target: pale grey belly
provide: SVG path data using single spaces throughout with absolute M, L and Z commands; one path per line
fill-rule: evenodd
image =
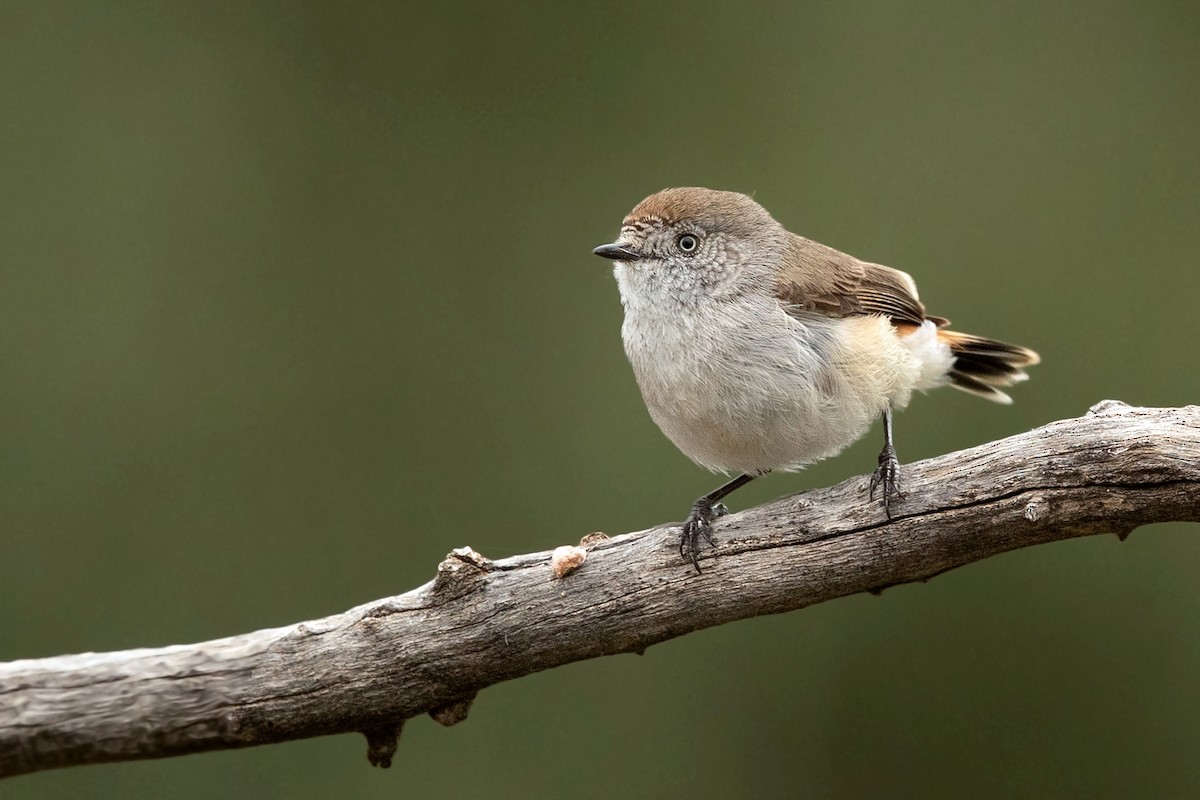
M 719 342 L 669 341 L 669 337 L 647 344 L 654 352 L 629 352 L 650 415 L 667 437 L 686 455 L 700 465 L 717 471 L 755 473 L 796 468 L 832 456 L 862 436 L 885 407 L 887 397 L 869 382 L 853 380 L 846 350 L 832 322 L 793 326 L 747 340 L 726 336 Z

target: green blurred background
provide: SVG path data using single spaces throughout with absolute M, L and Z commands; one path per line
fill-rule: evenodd
M 752 191 L 786 226 L 851 253 L 912 271 L 932 312 L 949 315 L 960 329 L 1035 346 L 1045 359 L 1008 409 L 948 391 L 917 399 L 896 423 L 901 460 L 915 461 L 1079 414 L 1104 397 L 1145 405 L 1184 405 L 1200 397 L 1194 354 L 1200 243 L 1200 7 L 1190 2 L 946 3 L 437 4 L 6 3 L 0 7 L 0 660 L 196 641 L 320 616 L 420 585 L 450 548 L 468 544 L 492 557 L 551 548 L 597 529 L 617 534 L 674 519 L 717 480 L 681 457 L 648 420 L 619 344 L 620 309 L 609 265 L 589 254 L 642 196 L 672 184 Z M 1200 790 L 1200 600 L 1197 529 L 1175 524 L 1131 537 L 1077 540 L 1005 555 L 917 585 L 700 632 L 633 655 L 578 664 L 486 689 L 465 724 L 444 730 L 425 717 L 409 722 L 392 770 L 369 769 L 362 737 L 349 735 L 244 751 L 49 772 L 3 782 L 4 798 L 551 796 L 1195 796 Z M 738 493 L 736 508 L 869 471 L 878 434 L 805 474 L 772 476 Z

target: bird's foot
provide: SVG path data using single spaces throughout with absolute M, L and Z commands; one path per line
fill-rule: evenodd
M 680 555 L 685 559 L 690 560 L 697 572 L 701 572 L 698 561 L 702 538 L 710 546 L 716 546 L 712 534 L 712 521 L 728 513 L 728 508 L 722 503 L 714 504 L 706 498 L 700 498 L 694 503 L 688 516 L 683 525 L 680 543 Z
M 900 490 L 900 465 L 894 448 L 889 443 L 880 453 L 877 467 L 872 475 L 869 486 L 869 496 L 873 501 L 877 489 L 882 489 L 882 498 L 886 517 L 891 520 L 891 504 L 894 499 L 903 499 L 904 495 Z

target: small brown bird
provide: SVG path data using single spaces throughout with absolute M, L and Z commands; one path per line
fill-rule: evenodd
M 882 417 L 885 443 L 870 482 L 870 497 L 879 489 L 887 516 L 900 493 L 899 466 L 892 437 L 892 411 L 907 406 L 913 391 L 948 385 L 999 403 L 1012 402 L 1003 389 L 1028 377 L 1022 368 L 1039 362 L 1038 354 L 1026 348 L 946 329 L 949 320 L 926 313 L 912 278 L 902 271 L 863 261 L 788 231 L 750 196 L 701 188 L 672 188 L 647 197 L 625 218 L 617 241 L 597 247 L 593 253 L 613 261 L 625 314 L 622 332 L 625 349 L 650 414 L 665 435 L 689 458 L 710 470 L 742 474 L 695 502 L 683 526 L 679 552 L 699 570 L 700 539 L 711 542 L 712 521 L 726 511 L 720 500 L 755 477 L 774 470 L 795 470 L 834 455 L 864 435 L 876 418 Z

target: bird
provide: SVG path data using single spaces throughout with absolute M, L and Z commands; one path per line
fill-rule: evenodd
M 903 498 L 893 434 L 893 413 L 907 406 L 913 393 L 947 385 L 997 403 L 1012 403 L 1005 389 L 1028 378 L 1025 368 L 1041 361 L 1032 349 L 949 329 L 948 319 L 927 313 L 912 276 L 898 269 L 867 262 L 787 230 L 766 209 L 747 194 L 696 187 L 667 188 L 640 201 L 624 219 L 617 239 L 592 251 L 612 263 L 624 313 L 621 331 L 625 351 L 651 418 L 674 445 L 697 465 L 736 477 L 694 501 L 681 530 L 679 553 L 699 572 L 702 541 L 714 546 L 713 521 L 728 511 L 721 500 L 756 477 L 775 471 L 794 471 L 833 456 L 865 435 L 876 419 L 882 419 L 884 444 L 869 482 L 870 501 L 879 492 L 886 518 Z

